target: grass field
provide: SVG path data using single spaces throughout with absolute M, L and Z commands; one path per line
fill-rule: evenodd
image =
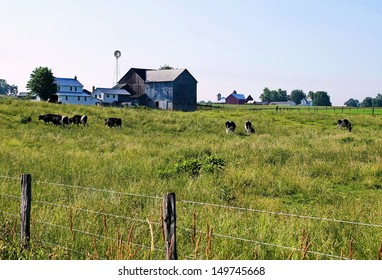
M 306 110 L 254 110 L 251 106 L 210 108 L 187 113 L 144 109 L 74 106 L 0 98 L 0 259 L 165 259 L 165 253 L 160 224 L 161 214 L 161 198 L 165 192 L 175 192 L 177 200 L 177 232 L 179 259 L 333 259 L 340 258 L 375 259 L 382 257 L 382 215 L 382 120 L 378 109 L 372 115 L 370 110 Z M 20 250 L 18 222 L 20 202 L 19 176 L 23 173 L 31 173 L 33 189 L 31 249 Z M 65 115 L 86 114 L 89 118 L 89 126 L 84 128 L 75 126 L 57 127 L 38 121 L 38 115 L 47 113 L 55 113 Z M 102 120 L 107 117 L 121 117 L 123 129 L 109 129 Z M 337 129 L 336 122 L 338 118 L 348 118 L 353 124 L 353 132 Z M 235 133 L 227 135 L 224 128 L 225 120 L 234 120 L 238 126 Z M 244 121 L 252 120 L 256 133 L 248 136 L 244 131 Z

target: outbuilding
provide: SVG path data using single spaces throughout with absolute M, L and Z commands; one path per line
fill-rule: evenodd
M 131 68 L 120 80 L 114 89 L 124 89 L 132 94 L 129 98 L 132 103 L 152 108 L 167 110 L 188 111 L 195 111 L 197 104 L 197 81 L 187 69 L 169 69 L 157 70 L 149 69 Z

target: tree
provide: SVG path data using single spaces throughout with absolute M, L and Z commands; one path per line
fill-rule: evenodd
M 10 89 L 10 87 L 6 81 L 7 80 L 1 79 L 0 80 L 0 94 L 8 94 L 8 93 Z
M 163 64 L 165 65 L 159 67 L 159 70 L 168 70 L 175 69 L 167 64 Z
M 301 104 L 301 100 L 305 98 L 306 97 L 305 93 L 301 90 L 296 89 L 292 91 L 289 98 L 290 100 L 295 102 L 297 105 L 300 104 Z
M 307 95 L 307 97 L 311 98 L 313 101 L 314 97 L 314 92 L 313 91 L 309 91 Z
M 344 105 L 351 107 L 359 107 L 360 105 L 360 103 L 358 99 L 356 99 L 350 98 L 349 100 L 344 103 Z
M 285 90 L 280 89 L 276 90 L 269 90 L 269 88 L 265 87 L 262 94 L 260 96 L 260 100 L 261 98 L 262 102 L 276 102 L 287 101 L 288 99 L 287 91 Z
M 8 95 L 12 95 L 13 96 L 17 95 L 18 91 L 18 87 L 17 86 L 13 84 L 14 85 L 9 86 L 9 91 Z
M 374 99 L 373 97 L 372 104 L 373 106 L 378 107 L 382 107 L 382 96 L 381 94 L 377 94 L 377 95 Z
M 326 93 L 328 92 L 322 91 L 317 91 L 319 92 L 315 92 L 313 96 L 313 106 L 330 106 L 332 105 L 330 101 L 330 96 Z
M 265 87 L 263 90 L 263 92 L 260 96 L 259 98 L 263 101 L 261 102 L 268 102 L 268 103 L 272 101 L 271 92 L 269 89 L 270 88 Z
M 44 67 L 38 67 L 31 73 L 30 78 L 30 79 L 27 84 L 27 88 L 33 93 L 36 93 L 43 100 L 48 100 L 50 95 L 56 93 L 58 90 L 57 84 L 55 82 L 55 77 L 54 77 L 52 72 L 50 68 Z
M 361 106 L 364 107 L 372 107 L 372 101 L 373 101 L 372 97 L 367 97 L 362 101 Z

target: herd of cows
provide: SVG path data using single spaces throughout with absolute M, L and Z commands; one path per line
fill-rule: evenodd
M 65 125 L 74 124 L 80 125 L 87 126 L 88 119 L 87 115 L 74 115 L 73 117 L 69 118 L 68 116 L 64 116 L 55 114 L 46 114 L 44 115 L 40 115 L 38 119 L 42 120 L 46 123 L 51 123 L 56 126 L 59 125 L 65 127 Z M 117 127 L 121 128 L 122 126 L 122 122 L 121 118 L 107 118 L 106 120 L 105 118 L 105 123 L 109 128 L 113 127 Z
M 88 117 L 85 115 L 75 115 L 70 118 L 68 116 L 64 116 L 55 114 L 47 114 L 43 115 L 40 115 L 38 119 L 42 120 L 46 123 L 52 123 L 56 126 L 59 125 L 63 126 L 71 124 L 75 124 L 80 125 L 87 126 Z M 108 118 L 104 120 L 105 125 L 108 125 L 109 128 L 113 127 L 117 127 L 122 128 L 122 118 Z M 349 132 L 352 131 L 352 125 L 348 119 L 340 119 L 337 121 L 338 129 L 347 128 Z M 236 123 L 233 121 L 228 121 L 225 123 L 226 133 L 228 134 L 234 132 L 236 128 Z M 247 133 L 255 133 L 255 130 L 252 125 L 251 121 L 247 120 L 244 124 L 244 128 Z
M 350 133 L 352 130 L 352 126 L 349 120 L 347 119 L 339 119 L 337 122 L 338 126 L 336 126 L 340 129 L 345 128 L 347 128 Z M 236 128 L 236 125 L 234 121 L 228 121 L 225 123 L 226 133 L 228 134 L 234 132 Z M 244 130 L 245 128 L 246 133 L 255 133 L 255 129 L 253 128 L 252 123 L 248 120 L 247 120 L 244 125 Z

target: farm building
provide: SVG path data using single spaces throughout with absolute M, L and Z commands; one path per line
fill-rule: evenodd
M 241 94 L 233 93 L 228 96 L 227 96 L 225 100 L 226 100 L 226 104 L 245 104 L 247 103 L 247 99 L 244 94 Z
M 309 97 L 305 98 L 304 97 L 301 101 L 301 105 L 304 106 L 313 106 L 313 100 Z
M 116 89 L 124 89 L 132 95 L 129 98 L 131 103 L 159 109 L 185 111 L 195 111 L 197 103 L 197 81 L 190 73 L 187 69 L 173 69 L 159 70 L 147 69 L 131 68 L 120 80 L 113 88 Z
M 115 106 L 119 106 L 124 102 L 129 102 L 131 94 L 124 89 L 119 89 L 101 88 L 97 88 L 92 94 L 92 96 L 98 99 L 102 102 L 103 105 Z
M 50 102 L 55 102 L 65 104 L 91 105 L 99 105 L 100 101 L 92 96 L 83 89 L 83 85 L 77 80 L 77 76 L 73 78 L 55 78 L 56 83 L 58 87 L 57 93 L 51 95 L 49 99 Z

